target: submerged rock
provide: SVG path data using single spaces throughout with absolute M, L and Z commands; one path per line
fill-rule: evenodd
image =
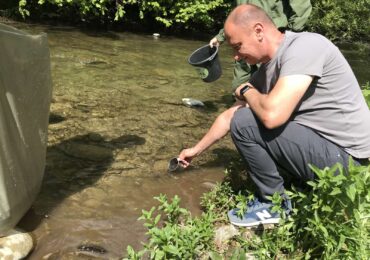
M 66 154 L 73 157 L 83 159 L 99 162 L 112 159 L 113 158 L 113 154 L 111 149 L 99 146 L 86 144 L 74 143 L 67 143 L 60 146 L 61 150 Z

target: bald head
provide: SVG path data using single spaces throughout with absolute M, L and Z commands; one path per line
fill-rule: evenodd
M 264 63 L 270 60 L 274 55 L 283 38 L 283 34 L 277 29 L 270 17 L 266 14 L 264 10 L 252 4 L 244 4 L 237 7 L 231 12 L 226 21 L 224 27 L 224 32 L 227 40 L 234 51 L 234 59 L 239 60 L 243 59 L 244 60 L 251 65 L 260 63 Z
M 257 23 L 261 23 L 265 25 L 266 26 L 274 26 L 274 24 L 270 17 L 266 14 L 264 10 L 259 7 L 255 5 L 249 4 L 242 4 L 235 8 L 229 15 L 225 23 L 225 25 L 229 23 L 232 23 L 233 25 L 247 27 L 252 24 Z

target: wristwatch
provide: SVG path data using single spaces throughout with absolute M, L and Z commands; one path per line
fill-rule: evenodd
M 239 94 L 240 97 L 244 97 L 244 93 L 246 93 L 250 88 L 250 86 L 248 85 L 246 85 L 240 89 Z

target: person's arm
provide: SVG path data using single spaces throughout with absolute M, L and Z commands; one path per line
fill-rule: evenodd
M 229 132 L 231 120 L 236 110 L 243 106 L 246 106 L 246 103 L 241 101 L 237 101 L 233 106 L 219 115 L 214 122 L 208 131 L 203 137 L 195 146 L 182 150 L 178 157 L 180 160 L 181 164 L 184 168 L 188 167 L 192 159 L 200 154 L 226 135 Z
M 252 87 L 244 92 L 243 96 L 240 96 L 240 91 L 245 85 L 238 87 L 235 92 L 237 98 L 246 100 L 250 107 L 267 129 L 272 129 L 280 126 L 287 122 L 313 80 L 313 76 L 303 75 L 290 75 L 279 78 L 273 89 L 267 94 L 262 94 L 249 83 L 248 84 Z

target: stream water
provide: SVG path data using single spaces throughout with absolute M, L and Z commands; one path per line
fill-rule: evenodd
M 149 210 L 157 202 L 152 198 L 162 193 L 171 198 L 176 194 L 180 196 L 183 205 L 196 215 L 201 213 L 199 202 L 202 194 L 223 178 L 223 170 L 226 163 L 238 155 L 229 138 L 225 138 L 193 162 L 193 166 L 188 170 L 173 174 L 167 172 L 168 160 L 177 155 L 182 148 L 191 146 L 204 134 L 217 115 L 231 104 L 230 87 L 232 75 L 232 61 L 229 48 L 222 47 L 219 53 L 224 75 L 214 83 L 203 83 L 194 69 L 186 61 L 190 53 L 207 42 L 167 37 L 155 38 L 151 35 L 111 32 L 94 32 L 65 27 L 32 25 L 11 22 L 10 25 L 32 33 L 47 32 L 50 45 L 53 85 L 46 169 L 41 191 L 33 206 L 21 221 L 19 226 L 33 233 L 37 245 L 28 259 L 117 259 L 123 256 L 128 244 L 137 249 L 141 248 L 141 241 L 145 240 L 145 229 L 142 222 L 137 220 L 143 209 Z M 370 80 L 368 73 L 369 61 L 369 48 L 360 51 L 346 45 L 343 51 L 349 60 L 361 84 Z M 181 103 L 184 97 L 199 99 L 205 103 L 204 108 L 190 108 Z M 102 250 L 93 254 L 87 250 L 91 246 Z

